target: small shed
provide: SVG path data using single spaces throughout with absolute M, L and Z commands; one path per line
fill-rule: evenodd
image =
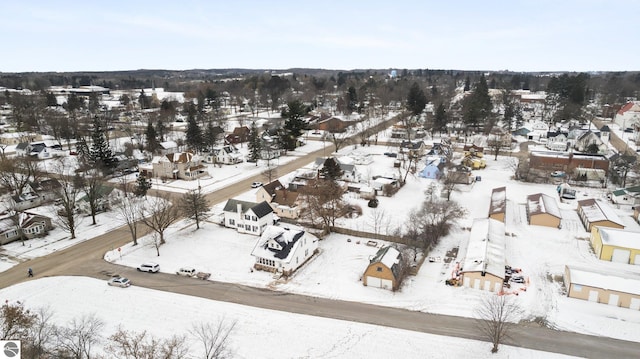
M 587 231 L 590 232 L 593 225 L 622 229 L 625 227 L 622 221 L 611 206 L 601 200 L 595 199 L 585 199 L 578 202 L 577 212 Z
M 561 228 L 561 220 L 562 218 L 560 210 L 554 197 L 542 193 L 538 193 L 527 196 L 527 217 L 530 225 L 538 225 L 557 228 Z
M 502 187 L 494 188 L 492 191 L 491 197 L 488 217 L 505 223 L 506 207 L 506 187 Z
M 363 275 L 363 285 L 386 289 L 395 291 L 399 288 L 401 281 L 402 269 L 404 266 L 403 260 L 401 254 L 398 249 L 392 246 L 381 247 L 372 258 Z
M 619 229 L 596 226 L 592 226 L 590 241 L 595 253 L 596 257 L 601 260 L 630 264 L 640 265 L 640 232 L 633 232 Z
M 603 303 L 615 306 L 627 308 L 634 310 L 640 310 L 640 275 L 633 273 L 607 272 L 570 266 L 565 266 L 564 279 L 568 297 L 585 300 L 596 303 Z

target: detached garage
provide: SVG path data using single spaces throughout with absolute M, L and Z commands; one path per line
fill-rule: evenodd
M 640 233 L 605 227 L 597 226 L 593 226 L 591 232 L 590 242 L 598 259 L 620 263 L 640 265 Z
M 365 286 L 369 286 L 391 290 L 395 291 L 399 288 L 401 281 L 402 268 L 404 267 L 403 259 L 400 253 L 395 247 L 388 246 L 379 249 L 375 256 L 370 259 L 370 263 L 367 267 L 363 275 L 363 283 Z
M 587 199 L 585 200 L 578 201 L 578 205 L 577 212 L 587 231 L 590 232 L 593 226 L 597 226 L 624 229 L 625 226 L 613 208 L 603 201 L 594 199 Z
M 503 222 L 488 218 L 475 219 L 471 228 L 468 246 L 461 270 L 463 286 L 483 290 L 495 292 L 500 292 L 503 287 L 505 276 L 505 226 Z
M 538 225 L 557 228 L 560 228 L 561 222 L 561 213 L 555 198 L 545 194 L 539 193 L 527 196 L 527 217 L 530 225 Z
M 640 310 L 640 276 L 633 274 L 608 273 L 581 268 L 565 266 L 564 281 L 568 297 L 632 309 L 633 310 Z

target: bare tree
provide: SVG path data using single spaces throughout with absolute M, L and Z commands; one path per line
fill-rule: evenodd
M 442 179 L 443 189 L 447 196 L 447 201 L 450 201 L 451 194 L 455 189 L 458 184 L 459 178 L 460 176 L 458 172 L 447 169 Z
M 405 236 L 412 242 L 414 247 L 419 247 L 424 251 L 428 251 L 434 246 L 438 244 L 440 238 L 446 236 L 454 222 L 466 214 L 466 210 L 460 206 L 455 202 L 442 200 L 428 196 L 419 208 L 410 212 L 409 217 L 405 224 Z
M 229 337 L 235 328 L 236 322 L 227 323 L 223 317 L 217 324 L 207 323 L 198 323 L 194 324 L 190 332 L 202 345 L 204 350 L 204 354 L 203 358 L 208 359 L 221 359 L 233 357 L 229 347 Z
M 80 359 L 91 358 L 93 346 L 97 344 L 102 340 L 101 335 L 104 326 L 104 322 L 93 314 L 85 314 L 79 318 L 75 318 L 70 321 L 67 327 L 59 327 L 56 331 L 56 335 L 58 347 L 57 352 L 57 357 L 70 357 Z
M 50 352 L 55 336 L 56 327 L 52 322 L 53 313 L 49 307 L 43 307 L 38 309 L 34 312 L 35 316 L 33 325 L 30 329 L 29 336 L 30 340 L 23 344 L 23 357 L 27 358 L 44 358 L 51 354 Z
M 190 218 L 195 220 L 197 229 L 200 229 L 200 222 L 206 219 L 209 215 L 210 205 L 206 197 L 202 192 L 200 186 L 199 186 L 197 190 L 192 190 L 186 193 L 182 196 L 178 205 L 183 214 Z
M 476 322 L 482 335 L 491 342 L 493 346 L 491 352 L 494 353 L 498 352 L 498 346 L 504 339 L 508 337 L 510 328 L 515 324 L 522 314 L 522 310 L 515 301 L 513 297 L 491 294 L 487 294 L 482 300 L 477 310 L 477 318 Z
M 350 143 L 351 139 L 347 128 L 343 128 L 341 122 L 334 120 L 328 120 L 326 130 L 324 136 L 328 137 L 333 143 L 335 147 L 335 151 L 338 152 L 340 148 L 344 147 Z
M 147 201 L 148 206 L 142 207 L 140 212 L 141 222 L 159 235 L 159 245 L 165 244 L 164 232 L 175 222 L 179 219 L 181 214 L 178 206 L 173 203 L 169 200 L 168 195 L 161 194 L 156 191 L 156 195 Z
M 152 335 L 148 335 L 146 331 L 139 333 L 129 332 L 119 327 L 116 333 L 108 337 L 109 343 L 106 348 L 112 353 L 123 359 L 153 359 L 157 358 L 174 359 L 186 358 L 188 355 L 188 351 L 185 345 L 186 340 L 184 336 L 173 336 L 168 339 L 160 339 L 156 338 Z
M 300 191 L 306 203 L 305 216 L 311 220 L 312 224 L 315 224 L 317 219 L 320 219 L 324 230 L 328 232 L 335 224 L 336 219 L 342 216 L 346 205 L 342 198 L 344 190 L 335 181 L 322 179 L 312 184 L 304 186 Z
M 56 196 L 62 208 L 58 210 L 55 220 L 56 224 L 58 225 L 66 231 L 70 233 L 72 239 L 76 238 L 75 230 L 80 221 L 80 218 L 76 207 L 76 203 L 78 195 L 81 191 L 81 179 L 78 175 L 73 173 L 73 170 L 66 166 L 64 161 L 62 161 L 57 164 L 58 179 L 60 186 L 56 190 Z
M 27 309 L 24 308 L 23 304 L 18 302 L 17 304 L 13 304 L 5 303 L 0 306 L 0 340 L 23 340 L 27 338 L 30 330 L 36 322 L 36 314 Z
M 375 207 L 370 210 L 369 214 L 370 222 L 369 226 L 372 227 L 374 234 L 381 234 L 382 228 L 387 227 L 390 221 L 385 210 L 378 207 Z
M 116 216 L 125 224 L 126 224 L 130 232 L 134 246 L 138 244 L 137 240 L 138 236 L 138 222 L 141 218 L 140 215 L 143 204 L 144 199 L 140 197 L 133 197 L 125 195 L 123 199 L 120 203 L 116 208 Z
M 102 184 L 100 173 L 97 169 L 93 168 L 84 171 L 82 176 L 79 177 L 79 183 L 83 192 L 84 192 L 86 200 L 89 205 L 90 214 L 92 218 L 92 224 L 96 225 L 96 215 L 99 209 L 100 203 L 103 199 L 104 193 L 104 187 Z
M 270 183 L 275 179 L 278 177 L 278 167 L 276 166 L 270 166 L 269 163 L 266 169 L 262 171 L 262 175 L 268 183 Z
M 0 156 L 0 186 L 4 188 L 10 193 L 14 193 L 18 195 L 22 194 L 25 188 L 29 182 L 37 182 L 45 173 L 39 168 L 38 163 L 34 158 L 27 156 L 22 156 L 10 158 L 4 156 Z

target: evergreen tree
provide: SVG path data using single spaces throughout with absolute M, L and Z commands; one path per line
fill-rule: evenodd
M 289 101 L 287 107 L 282 112 L 282 117 L 286 119 L 284 127 L 285 132 L 282 140 L 286 150 L 294 150 L 296 147 L 297 138 L 301 136 L 306 127 L 303 117 L 307 113 L 306 108 L 300 100 Z
M 417 82 L 414 82 L 410 88 L 407 100 L 407 108 L 411 113 L 411 114 L 415 116 L 420 115 L 426 106 L 427 102 L 427 99 L 423 91 L 420 87 Z
M 351 86 L 348 89 L 346 99 L 347 105 L 347 109 L 349 114 L 357 110 L 358 99 L 355 87 Z
M 434 120 L 434 124 L 433 131 L 438 131 L 441 133 L 446 130 L 447 122 L 447 116 L 445 108 L 443 103 L 439 103 L 438 107 L 437 107 Z
M 150 121 L 147 126 L 146 133 L 145 133 L 147 141 L 147 144 L 146 149 L 151 152 L 154 153 L 160 146 L 157 136 L 157 134 L 153 125 Z
M 96 165 L 96 167 L 104 173 L 109 173 L 114 169 L 117 164 L 117 162 L 106 139 L 104 131 L 97 116 L 96 116 L 93 123 L 94 129 L 92 136 L 92 140 L 93 142 L 89 154 L 90 161 Z
M 190 114 L 188 120 L 186 134 L 186 143 L 188 147 L 194 150 L 200 150 L 203 146 L 203 138 L 202 131 L 197 122 L 195 117 Z
M 491 112 L 493 107 L 488 90 L 488 86 L 484 75 L 482 75 L 479 81 L 474 87 L 473 93 L 465 98 L 463 101 L 463 121 L 468 127 L 476 129 L 482 125 L 484 125 L 487 119 L 491 116 Z
M 46 105 L 52 107 L 54 107 L 58 105 L 56 97 L 53 93 L 48 92 L 46 95 Z
M 142 175 L 138 175 L 136 182 L 136 186 L 134 190 L 134 194 L 138 197 L 142 197 L 146 195 L 149 189 L 151 189 L 152 185 L 151 180 Z
M 208 121 L 203 138 L 203 145 L 210 150 L 216 145 L 218 137 L 222 130 L 218 127 L 214 126 L 212 121 Z
M 76 150 L 79 161 L 80 162 L 86 165 L 90 160 L 90 153 L 89 148 L 84 137 L 80 137 L 77 142 L 76 145 Z
M 259 158 L 260 160 L 260 154 L 262 147 L 261 139 L 259 135 L 257 127 L 254 121 L 251 126 L 249 137 L 248 147 L 249 151 L 249 162 L 256 162 L 256 167 Z
M 320 171 L 320 177 L 326 180 L 335 181 L 342 177 L 343 172 L 339 164 L 333 157 L 330 157 L 325 160 L 322 168 Z
M 471 84 L 470 79 L 468 75 L 465 79 L 465 81 L 463 91 L 465 91 L 465 92 L 470 90 L 470 88 Z

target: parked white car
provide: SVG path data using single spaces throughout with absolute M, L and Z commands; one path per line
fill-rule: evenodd
M 139 271 L 153 273 L 159 272 L 160 269 L 159 264 L 150 262 L 146 263 L 144 263 L 137 267 L 138 272 Z
M 196 275 L 197 271 L 192 267 L 182 267 L 175 273 L 178 275 L 193 277 Z

